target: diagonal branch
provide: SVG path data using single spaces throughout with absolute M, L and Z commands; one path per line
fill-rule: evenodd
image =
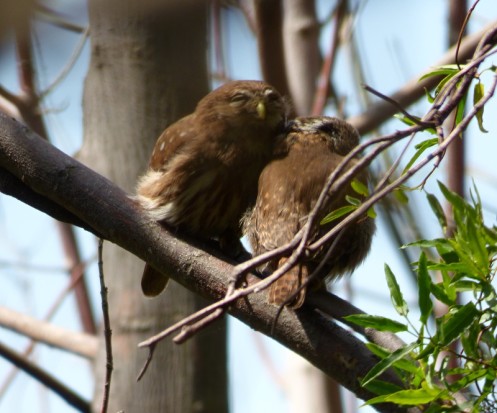
M 68 330 L 57 326 L 45 321 L 39 320 L 21 313 L 14 311 L 0 305 L 0 325 L 5 328 L 17 332 L 37 341 L 42 342 L 66 351 L 72 352 L 81 356 L 91 359 L 95 357 L 97 350 L 98 340 L 94 336 L 84 333 Z
M 62 206 L 108 240 L 117 244 L 157 267 L 162 268 L 184 286 L 212 300 L 218 300 L 225 296 L 231 281 L 229 275 L 234 271 L 231 265 L 206 252 L 170 235 L 165 229 L 142 214 L 126 193 L 106 179 L 64 154 L 17 122 L 0 113 L 0 167 L 6 169 L 32 189 L 53 202 Z M 362 342 L 327 318 L 320 315 L 310 308 L 304 308 L 297 314 L 287 310 L 283 311 L 275 328 L 273 338 L 304 357 L 364 400 L 370 399 L 374 394 L 360 387 L 356 377 L 362 377 L 374 366 L 377 360 Z M 234 302 L 228 311 L 233 315 L 253 328 L 269 335 L 277 309 L 267 305 L 266 292 L 260 292 Z M 398 379 L 388 371 L 382 379 L 399 385 Z M 394 405 L 380 406 L 381 411 L 402 411 Z
M 54 377 L 15 351 L 6 346 L 2 343 L 0 343 L 0 356 L 8 360 L 31 376 L 35 378 L 55 392 L 65 400 L 69 404 L 79 411 L 87 413 L 91 411 L 89 402 L 86 401 Z

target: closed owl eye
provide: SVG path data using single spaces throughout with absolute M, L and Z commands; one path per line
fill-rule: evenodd
M 230 99 L 230 105 L 235 106 L 240 106 L 247 102 L 251 98 L 247 94 L 239 92 L 240 93 L 235 93 Z

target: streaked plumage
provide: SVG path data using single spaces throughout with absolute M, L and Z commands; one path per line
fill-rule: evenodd
M 289 243 L 305 223 L 320 194 L 325 183 L 331 173 L 348 153 L 359 143 L 359 135 L 353 127 L 341 120 L 329 117 L 303 117 L 290 122 L 286 134 L 276 149 L 277 156 L 265 167 L 259 179 L 258 197 L 255 208 L 244 218 L 244 232 L 248 237 L 255 256 Z M 359 221 L 348 227 L 337 243 L 336 247 L 321 274 L 321 278 L 338 276 L 351 271 L 365 258 L 370 248 L 371 240 L 375 227 L 374 221 L 366 216 Z M 299 263 L 270 286 L 270 302 L 279 305 L 286 303 L 297 309 L 303 304 L 305 297 L 305 288 L 294 299 L 287 302 L 317 266 L 333 241 L 331 241 L 313 256 Z M 311 241 L 315 241 L 327 232 L 336 222 L 321 226 L 318 222 L 330 212 L 348 204 L 345 199 L 346 194 L 361 198 L 349 185 L 328 201 L 320 215 L 311 237 Z M 267 263 L 261 271 L 267 274 L 272 273 L 286 261 L 287 257 Z M 362 173 L 356 178 L 366 184 L 367 178 L 366 173 Z

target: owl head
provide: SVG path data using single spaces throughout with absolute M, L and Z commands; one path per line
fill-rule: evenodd
M 325 138 L 329 143 L 333 151 L 341 156 L 345 156 L 355 147 L 359 144 L 360 136 L 355 128 L 345 121 L 334 117 L 324 116 L 311 116 L 307 117 L 298 117 L 287 123 L 287 133 L 291 134 L 295 133 L 303 135 L 318 135 Z

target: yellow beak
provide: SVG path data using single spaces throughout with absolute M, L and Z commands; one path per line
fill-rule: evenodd
M 264 120 L 266 117 L 266 107 L 264 103 L 262 101 L 257 104 L 256 109 L 257 113 L 259 117 L 260 118 Z

